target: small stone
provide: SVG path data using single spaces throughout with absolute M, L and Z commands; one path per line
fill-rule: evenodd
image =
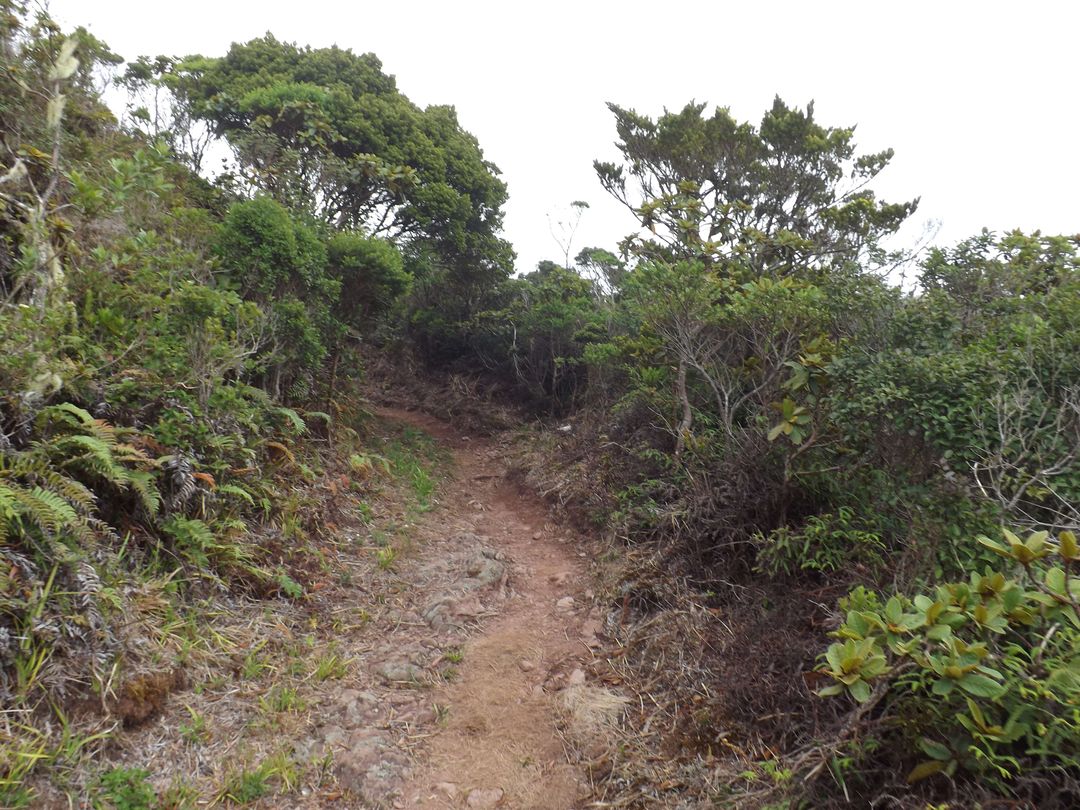
M 445 782 L 441 782 L 434 785 L 434 790 L 446 798 L 452 800 L 456 798 L 457 794 L 457 786 L 455 783 Z
M 535 532 L 532 534 L 532 538 L 535 542 L 539 540 L 543 537 L 541 532 Z
M 556 608 L 559 610 L 570 610 L 574 607 L 575 601 L 572 596 L 566 596 L 556 601 Z
M 525 659 L 521 659 L 518 663 L 519 668 L 524 672 L 528 672 L 533 671 L 536 667 L 535 663 Z
M 473 597 L 464 599 L 456 603 L 453 607 L 453 614 L 460 617 L 475 617 L 480 615 L 485 612 L 485 608 L 477 597 Z
M 322 736 L 327 746 L 339 746 L 344 744 L 346 740 L 346 733 L 344 729 L 336 725 L 332 725 L 323 729 Z
M 491 808 L 497 805 L 502 801 L 504 793 L 502 789 L 498 788 L 492 789 L 473 789 L 468 795 L 466 803 L 469 808 Z
M 406 660 L 386 661 L 376 669 L 377 673 L 386 681 L 390 683 L 414 683 L 421 680 L 423 673 L 417 666 Z
M 584 685 L 586 679 L 584 671 L 579 668 L 575 668 L 570 674 L 567 680 L 567 686 L 579 686 Z

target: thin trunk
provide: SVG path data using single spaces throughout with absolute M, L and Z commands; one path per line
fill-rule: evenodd
M 335 346 L 331 364 L 324 411 L 330 417 L 333 413 L 332 409 L 339 363 L 341 351 L 339 346 Z M 332 422 L 327 420 L 327 440 L 331 445 L 333 441 L 332 426 Z
M 682 408 L 682 418 L 678 428 L 675 454 L 676 458 L 680 457 L 683 450 L 692 425 L 693 416 L 686 385 L 687 367 L 685 360 L 680 358 L 676 382 L 676 393 Z

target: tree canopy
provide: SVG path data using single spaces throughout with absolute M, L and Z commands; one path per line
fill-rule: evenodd
M 304 212 L 337 229 L 353 229 L 406 244 L 421 242 L 430 244 L 443 264 L 497 276 L 508 272 L 513 253 L 499 235 L 507 193 L 497 168 L 485 158 L 475 138 L 460 127 L 454 107 L 435 105 L 422 110 L 401 93 L 376 56 L 334 47 L 317 49 L 281 42 L 269 34 L 244 44 L 234 44 L 223 58 L 190 57 L 168 65 L 169 83 L 190 107 L 192 117 L 205 121 L 217 135 L 225 137 L 232 148 L 244 182 L 267 193 L 292 210 Z
M 708 266 L 723 263 L 732 274 L 786 274 L 873 256 L 883 236 L 893 233 L 916 208 L 918 200 L 892 204 L 879 201 L 868 185 L 890 163 L 892 149 L 860 156 L 854 146 L 854 127 L 824 127 L 815 120 L 813 102 L 804 109 L 789 106 L 777 97 L 758 127 L 738 121 L 722 106 L 708 116 L 705 104 L 691 102 L 678 112 L 665 111 L 657 120 L 614 104 L 608 105 L 615 118 L 623 164 L 597 161 L 593 164 L 603 187 L 633 212 L 646 236 L 635 234 L 623 241 L 622 250 L 646 257 L 699 259 Z

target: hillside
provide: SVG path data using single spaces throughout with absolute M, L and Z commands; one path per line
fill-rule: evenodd
M 982 231 L 950 247 L 900 248 L 896 236 L 920 200 L 885 201 L 875 190 L 894 152 L 863 153 L 854 132 L 776 97 L 756 123 L 696 101 L 652 115 L 611 103 L 618 159 L 595 161 L 596 188 L 625 207 L 627 236 L 616 245 L 574 246 L 582 200 L 553 228 L 560 258 L 517 273 L 503 226 L 509 186 L 451 106 L 414 104 L 375 55 L 258 37 L 221 54 L 122 58 L 86 30 L 64 31 L 42 11 L 6 1 L 0 32 L 0 610 L 0 807 L 481 807 L 534 808 L 1077 807 L 1080 794 L 1080 235 Z

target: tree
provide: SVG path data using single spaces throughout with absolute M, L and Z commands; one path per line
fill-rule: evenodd
M 503 276 L 509 271 L 510 248 L 498 237 L 507 194 L 496 167 L 485 159 L 476 139 L 460 127 L 453 107 L 437 106 L 420 109 L 404 96 L 373 54 L 358 55 L 338 47 L 314 49 L 281 42 L 270 35 L 236 45 L 222 58 L 189 57 L 173 65 L 170 86 L 191 105 L 192 116 L 207 122 L 215 134 L 226 137 L 245 181 L 295 211 L 307 213 L 337 229 L 349 229 L 407 244 L 428 241 L 443 264 Z
M 229 210 L 221 227 L 216 248 L 225 283 L 236 288 L 245 299 L 257 302 L 269 314 L 271 326 L 263 362 L 265 371 L 263 384 L 275 398 L 289 393 L 290 386 L 302 380 L 310 386 L 310 378 L 327 353 L 327 346 L 341 330 L 331 315 L 330 302 L 338 297 L 341 284 L 327 273 L 327 248 L 313 228 L 293 218 L 283 206 L 265 196 L 252 200 L 236 203 Z
M 857 157 L 853 140 L 854 128 L 826 128 L 815 122 L 813 102 L 803 110 L 791 108 L 777 97 L 759 126 L 737 122 L 726 108 L 717 108 L 710 118 L 705 115 L 706 105 L 692 102 L 676 113 L 666 111 L 656 120 L 609 103 L 615 118 L 624 165 L 597 161 L 593 163 L 603 187 L 635 215 L 643 232 L 628 237 L 621 246 L 624 251 L 651 258 L 700 260 L 707 269 L 722 265 L 725 272 L 741 277 L 796 274 L 849 261 L 880 257 L 880 238 L 894 232 L 915 209 L 919 200 L 896 204 L 880 202 L 868 186 L 892 158 L 892 150 Z

